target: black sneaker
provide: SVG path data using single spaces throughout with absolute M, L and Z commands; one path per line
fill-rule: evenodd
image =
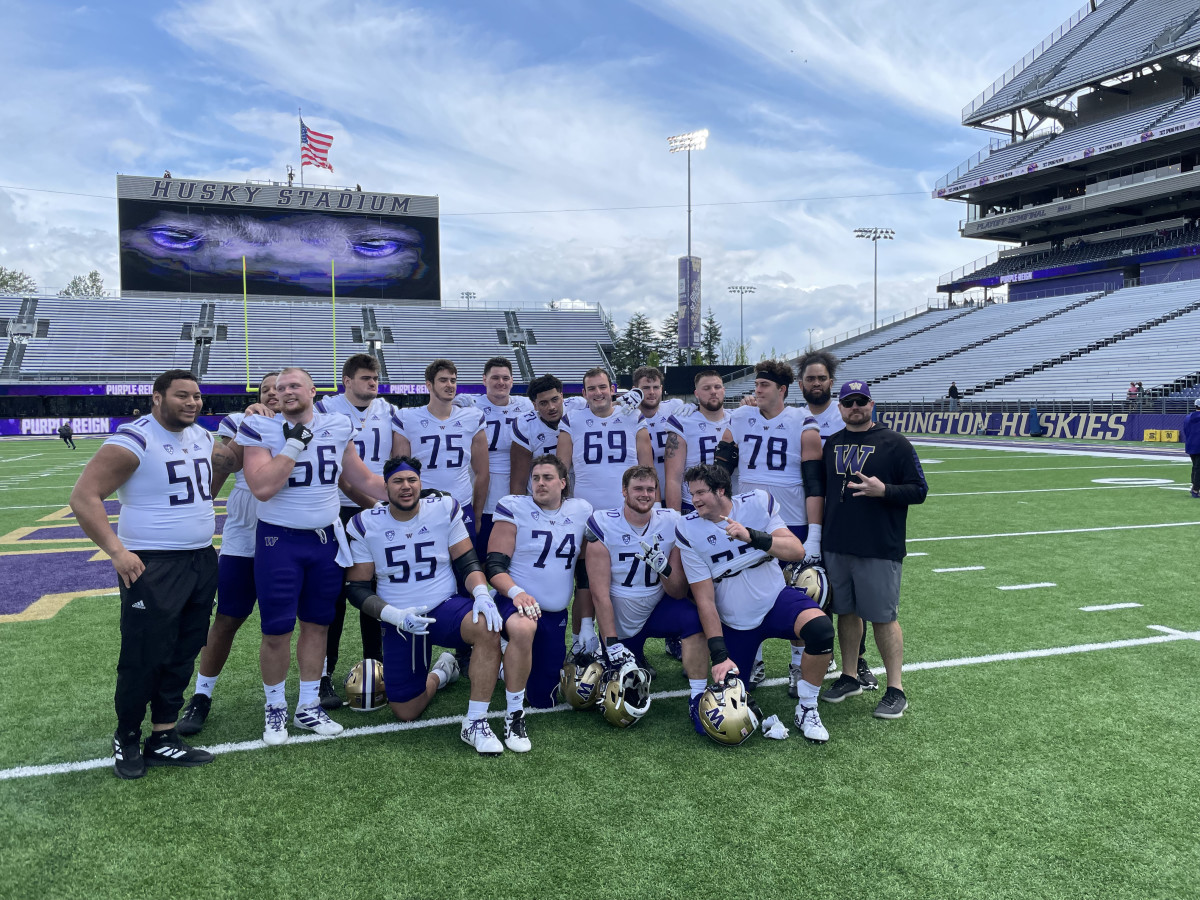
M 749 678 L 745 683 L 745 687 L 748 692 L 754 692 L 766 679 L 765 663 L 761 660 L 756 660 L 752 666 Z
M 896 719 L 902 716 L 908 705 L 906 696 L 902 690 L 894 687 L 888 687 L 883 697 L 874 710 L 874 717 L 889 719 Z
M 146 765 L 153 766 L 166 766 L 193 767 L 211 763 L 215 758 L 212 753 L 192 747 L 181 740 L 176 729 L 154 732 L 146 739 L 143 751 Z
M 177 724 L 176 729 L 180 735 L 190 736 L 199 733 L 202 729 L 205 723 L 211 707 L 211 697 L 197 692 L 191 698 Z
M 833 684 L 820 695 L 820 699 L 832 703 L 839 703 L 849 697 L 856 696 L 863 692 L 863 685 L 855 678 L 843 673 Z
M 665 649 L 667 655 L 676 660 L 682 661 L 682 644 L 680 639 L 667 638 L 665 641 Z
M 870 670 L 869 666 L 861 656 L 858 661 L 857 670 L 857 680 L 862 686 L 864 690 L 874 690 L 878 689 L 879 683 L 877 679 Z
M 337 709 L 343 706 L 344 702 L 335 689 L 330 675 L 323 675 L 320 681 L 319 690 L 319 703 L 322 708 L 328 710 Z
M 146 773 L 146 762 L 142 754 L 140 745 L 141 737 L 139 732 L 131 732 L 125 735 L 115 732 L 113 738 L 114 774 L 123 779 L 135 779 L 143 777 Z

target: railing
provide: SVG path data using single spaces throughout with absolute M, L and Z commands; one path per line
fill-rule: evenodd
M 529 310 L 596 311 L 605 316 L 602 305 L 596 301 L 574 300 L 469 300 L 445 298 L 434 308 L 493 310 Z M 76 300 L 88 303 L 103 300 L 144 301 L 148 303 L 203 303 L 217 300 L 241 302 L 243 296 L 232 294 L 199 294 L 183 296 L 157 295 L 111 292 L 98 297 L 76 296 L 61 297 L 52 291 L 39 291 L 32 293 L 0 294 L 0 299 Z M 330 305 L 330 297 L 273 295 L 258 295 L 248 298 L 256 303 L 285 303 L 295 305 Z M 401 301 L 370 298 L 339 298 L 338 305 L 371 306 L 421 306 L 432 307 L 435 301 Z
M 941 276 L 938 282 L 939 286 L 956 282 L 967 275 L 996 262 L 1000 259 L 998 250 L 977 259 Z
M 962 123 L 966 123 L 973 113 L 984 105 L 1000 90 L 1014 79 L 1072 28 L 1091 12 L 1091 3 L 1080 8 L 1077 12 L 995 81 L 962 110 Z
M 994 153 L 1016 143 L 1012 140 L 1001 138 L 993 138 L 988 145 L 966 160 L 953 170 L 938 180 L 935 184 L 935 191 L 946 187 L 955 182 L 963 175 L 975 168 Z M 1055 122 L 1045 128 L 1021 138 L 1020 143 L 1042 140 L 1062 132 L 1061 124 Z M 1062 104 L 1061 109 L 1073 109 L 1075 104 L 1074 100 Z
M 598 302 L 579 300 L 558 300 L 546 301 L 524 300 L 473 300 L 442 298 L 441 308 L 449 309 L 488 310 L 526 310 L 597 311 L 603 315 L 603 310 Z

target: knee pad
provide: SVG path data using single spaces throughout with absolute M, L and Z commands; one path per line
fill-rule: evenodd
M 799 631 L 799 638 L 804 641 L 806 653 L 817 656 L 832 653 L 835 634 L 833 625 L 828 616 L 820 615 L 809 620 Z

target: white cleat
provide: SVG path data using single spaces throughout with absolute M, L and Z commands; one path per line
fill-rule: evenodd
M 461 739 L 476 750 L 481 756 L 500 756 L 503 752 L 504 746 L 491 729 L 486 719 L 481 718 L 474 720 L 465 720 L 460 734 Z
M 279 706 L 265 705 L 265 725 L 263 735 L 263 741 L 268 745 L 274 746 L 286 743 L 290 737 L 287 728 L 287 706 Z
M 829 663 L 827 667 L 827 673 L 836 673 L 840 671 L 840 668 L 835 658 L 831 655 Z
M 293 719 L 293 723 L 296 727 L 314 732 L 320 735 L 331 736 L 339 734 L 344 730 L 342 725 L 332 720 L 324 709 L 318 703 L 302 707 L 298 707 Z
M 824 743 L 829 741 L 829 734 L 823 725 L 815 704 L 811 707 L 798 704 L 795 716 L 795 724 L 800 730 L 802 735 L 809 741 L 815 743 Z
M 450 685 L 459 679 L 461 675 L 461 668 L 459 662 L 451 652 L 443 652 L 439 656 L 434 665 L 433 670 L 442 672 L 445 676 L 445 681 L 439 688 L 439 690 Z
M 527 726 L 523 711 L 519 710 L 505 715 L 504 724 L 504 744 L 511 751 L 521 753 L 530 752 L 531 744 L 527 734 Z

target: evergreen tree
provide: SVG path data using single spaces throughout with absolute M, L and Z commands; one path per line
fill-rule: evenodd
M 645 314 L 638 312 L 631 317 L 617 344 L 617 356 L 621 364 L 617 366 L 614 359 L 614 367 L 623 372 L 629 372 L 646 363 L 652 351 L 656 350 L 657 336 L 651 322 Z
M 720 351 L 722 330 L 716 319 L 711 308 L 703 321 L 701 345 L 702 355 L 702 361 L 708 365 L 716 364 Z
M 37 287 L 35 280 L 25 272 L 15 269 L 10 269 L 0 266 L 0 294 L 27 294 L 36 293 Z
M 678 336 L 679 318 L 678 311 L 674 311 L 665 321 L 658 331 L 658 356 L 662 365 L 669 367 L 674 366 L 684 365 L 686 360 L 685 352 L 679 346 Z

